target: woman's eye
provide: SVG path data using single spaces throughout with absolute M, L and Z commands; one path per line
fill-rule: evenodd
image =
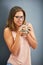
M 22 18 L 23 18 L 23 16 L 19 17 Z
M 17 18 L 19 18 L 19 16 L 14 16 Z
M 14 16 L 17 18 L 23 18 L 23 16 Z

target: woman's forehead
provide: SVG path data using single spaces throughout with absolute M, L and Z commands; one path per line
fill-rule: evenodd
M 23 12 L 21 11 L 18 12 L 17 11 L 15 15 L 23 16 Z

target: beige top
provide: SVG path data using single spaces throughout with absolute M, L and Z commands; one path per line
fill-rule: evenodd
M 23 36 L 20 36 L 20 51 L 18 56 L 14 56 L 11 52 L 11 54 L 8 60 L 8 63 L 11 63 L 13 65 L 31 65 L 31 61 L 30 48 L 29 43 L 27 41 Z M 15 41 L 16 33 L 12 31 L 12 35 L 13 35 Z

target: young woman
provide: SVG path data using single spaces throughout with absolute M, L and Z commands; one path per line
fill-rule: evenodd
M 37 43 L 34 33 L 33 28 L 31 23 L 29 23 L 25 22 L 26 15 L 24 10 L 20 7 L 18 6 L 14 6 L 16 7 L 13 7 L 10 11 L 7 23 L 7 25 L 4 30 L 4 39 L 11 53 L 9 58 L 7 62 L 7 65 L 31 65 L 31 60 L 30 47 L 34 48 L 33 49 L 37 48 Z M 27 30 L 26 31 L 26 29 L 27 29 Z

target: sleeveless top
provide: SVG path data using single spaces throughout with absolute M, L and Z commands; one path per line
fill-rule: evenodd
M 30 47 L 28 41 L 22 36 L 20 36 L 20 51 L 18 55 L 19 56 L 16 56 L 11 53 L 9 58 L 7 62 L 7 63 L 11 63 L 13 65 L 31 65 L 31 58 L 30 51 Z M 12 31 L 12 34 L 15 41 L 16 36 L 16 32 Z

